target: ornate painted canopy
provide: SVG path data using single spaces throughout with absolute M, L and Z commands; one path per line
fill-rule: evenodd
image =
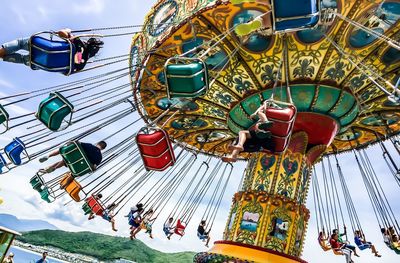
M 158 2 L 147 16 L 142 32 L 134 37 L 131 50 L 132 84 L 136 101 L 141 114 L 149 124 L 173 104 L 173 109 L 156 123 L 163 126 L 175 140 L 185 143 L 208 154 L 222 155 L 227 152 L 229 144 L 234 140 L 238 131 L 254 124 L 248 117 L 264 100 L 270 97 L 281 59 L 284 45 L 283 36 L 278 34 L 270 36 L 261 31 L 240 39 L 232 30 L 237 24 L 246 22 L 268 11 L 268 6 L 255 3 L 233 4 L 228 1 L 194 0 L 164 0 Z M 388 100 L 386 95 L 373 83 L 372 79 L 389 90 L 399 77 L 400 51 L 373 35 L 367 33 L 337 16 L 331 25 L 287 34 L 288 57 L 287 62 L 291 95 L 299 113 L 295 129 L 306 130 L 312 144 L 330 144 L 328 152 L 336 151 L 340 152 L 350 149 L 349 139 L 353 146 L 362 147 L 375 142 L 378 137 L 399 132 L 400 106 Z M 196 56 L 215 45 L 205 57 L 211 78 L 215 80 L 206 94 L 194 100 L 167 98 L 164 64 L 168 58 L 187 52 L 198 46 L 197 55 L 190 52 L 190 56 Z M 400 16 L 400 2 L 389 0 L 380 5 L 381 0 L 322 0 L 322 7 L 334 9 L 345 17 L 398 41 L 400 36 L 398 20 Z M 284 73 L 275 91 L 275 99 L 286 100 L 286 78 Z M 321 122 L 337 126 L 332 137 L 319 125 L 314 125 Z M 339 49 L 333 45 L 330 39 L 338 44 Z M 175 112 L 179 107 L 184 110 Z

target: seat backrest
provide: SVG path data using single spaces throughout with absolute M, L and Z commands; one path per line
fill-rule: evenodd
M 76 177 L 82 176 L 91 172 L 95 170 L 92 164 L 91 164 L 82 147 L 78 141 L 73 141 L 68 143 L 60 148 L 60 153 L 65 163 L 70 170 L 73 176 Z
M 104 207 L 100 202 L 100 201 L 93 196 L 92 196 L 87 199 L 87 203 L 91 209 L 93 213 L 99 216 L 103 215 L 105 209 Z
M 68 75 L 73 72 L 75 49 L 74 45 L 68 40 L 53 40 L 37 35 L 31 36 L 30 44 L 31 68 L 36 69 L 38 68 L 46 71 L 55 72 L 59 72 Z
M 174 164 L 176 160 L 172 145 L 168 135 L 164 130 L 158 129 L 151 132 L 152 133 L 147 133 L 139 132 L 136 137 L 137 144 L 146 169 L 149 170 L 162 171 Z
M 6 166 L 7 168 L 7 163 L 5 159 L 0 152 L 0 174 L 3 173 L 3 170 Z
M 25 150 L 25 146 L 23 142 L 17 137 L 13 139 L 13 141 L 6 146 L 5 146 L 4 150 L 7 156 L 13 164 L 17 165 L 21 165 L 22 164 L 22 160 L 21 155 Z
M 37 111 L 36 116 L 42 123 L 52 131 L 56 131 L 60 128 L 63 121 L 65 117 L 72 113 L 74 106 L 63 96 L 58 92 L 53 92 L 55 93 L 50 93 L 49 97 L 42 101 L 39 106 Z
M 70 196 L 74 201 L 79 202 L 81 201 L 80 193 L 82 189 L 82 187 L 74 178 L 71 183 L 66 186 L 65 190 Z

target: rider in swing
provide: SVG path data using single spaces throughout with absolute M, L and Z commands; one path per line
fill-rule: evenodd
M 270 100 L 265 100 L 261 106 L 250 116 L 253 120 L 257 115 L 259 119 L 256 124 L 252 126 L 249 130 L 243 130 L 239 132 L 238 137 L 236 144 L 232 146 L 233 149 L 231 155 L 221 158 L 225 162 L 236 162 L 238 154 L 244 150 L 244 146 L 246 142 L 250 142 L 259 146 L 267 149 L 271 148 L 271 142 L 270 140 L 271 136 L 271 132 L 266 129 L 272 128 L 273 122 L 268 119 L 266 115 L 266 111 L 269 107 L 273 106 Z M 275 107 L 279 107 L 276 104 Z

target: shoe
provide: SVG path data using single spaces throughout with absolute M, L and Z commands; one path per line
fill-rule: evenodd
M 50 158 L 48 156 L 44 156 L 40 158 L 39 161 L 41 163 L 45 162 Z
M 236 158 L 230 157 L 222 157 L 222 161 L 225 162 L 232 163 L 230 162 L 235 162 L 238 160 Z
M 381 255 L 379 254 L 375 254 L 376 257 L 381 257 Z
M 262 27 L 262 21 L 258 20 L 260 19 L 256 19 L 252 21 L 247 23 L 237 25 L 235 28 L 235 32 L 238 36 L 242 37 L 248 35 L 253 32 Z
M 265 121 L 267 122 L 262 122 L 258 125 L 258 129 L 262 130 L 266 130 L 272 127 L 273 126 L 273 122 L 271 121 Z
M 243 146 L 237 145 L 233 145 L 232 148 L 240 151 L 240 152 L 244 151 L 244 150 Z
M 55 168 L 51 167 L 49 167 L 45 169 L 46 173 L 51 173 L 55 171 Z

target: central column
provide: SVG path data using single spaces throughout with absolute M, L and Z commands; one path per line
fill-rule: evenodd
M 260 153 L 253 159 L 249 161 L 241 191 L 235 194 L 228 221 L 224 234 L 224 240 L 216 242 L 210 252 L 198 254 L 195 262 L 213 262 L 211 258 L 230 260 L 234 259 L 238 262 L 250 261 L 267 263 L 271 262 L 305 262 L 300 259 L 303 248 L 304 240 L 310 214 L 305 205 L 310 180 L 312 165 L 326 150 L 326 145 L 317 145 L 307 150 L 308 136 L 304 131 L 293 134 L 288 148 L 285 153 L 280 155 L 265 153 Z

